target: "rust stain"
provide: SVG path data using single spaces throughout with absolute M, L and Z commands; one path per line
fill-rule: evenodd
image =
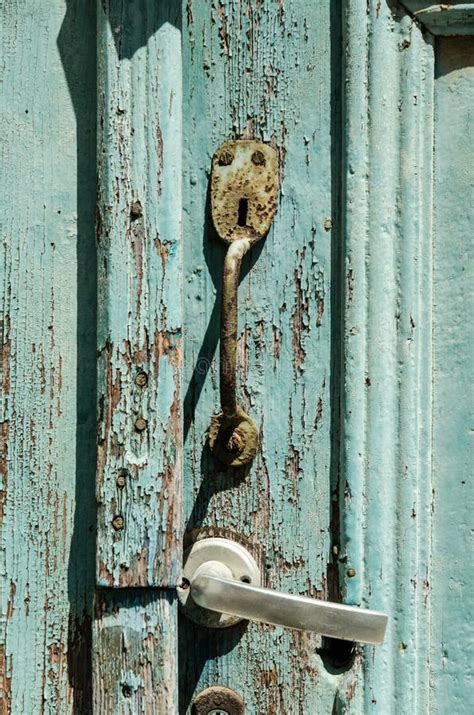
M 295 296 L 295 301 L 292 316 L 292 333 L 293 363 L 295 372 L 301 372 L 306 357 L 306 353 L 303 344 L 303 334 L 309 330 L 309 317 L 308 312 L 309 308 L 307 298 L 303 289 L 300 270 L 296 268 L 294 272 Z
M 280 328 L 273 324 L 272 326 L 273 338 L 273 354 L 275 361 L 279 360 L 281 354 L 282 342 L 282 332 Z
M 158 235 L 155 239 L 154 243 L 157 253 L 161 257 L 162 265 L 162 272 L 164 277 L 169 255 L 171 243 L 170 241 L 161 241 Z
M 1 367 L 1 382 L 2 390 L 3 394 L 8 394 L 10 391 L 10 367 L 11 345 L 11 341 L 9 340 L 4 341 L 6 342 L 2 342 Z
M 10 715 L 11 711 L 11 658 L 8 658 L 5 646 L 0 644 L 0 703 L 2 715 Z
M 6 616 L 7 620 L 11 619 L 11 618 L 13 614 L 14 606 L 14 602 L 16 591 L 16 585 L 11 579 L 10 584 L 10 596 L 7 605 Z
M 322 296 L 318 295 L 317 300 L 317 315 L 316 326 L 319 327 L 321 326 L 323 314 L 324 312 L 324 299 Z
M 0 474 L 3 484 L 0 490 L 0 523 L 3 519 L 7 493 L 8 479 L 8 441 L 10 424 L 10 420 L 4 420 L 0 425 Z
M 218 7 L 218 13 L 220 24 L 219 31 L 219 35 L 221 43 L 222 53 L 227 56 L 231 56 L 230 49 L 230 39 L 229 34 L 227 28 L 227 20 L 225 8 L 223 3 L 219 0 Z

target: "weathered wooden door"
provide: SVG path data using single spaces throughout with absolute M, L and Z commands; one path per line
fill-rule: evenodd
M 467 713 L 474 696 L 468 637 L 470 572 L 467 553 L 473 507 L 468 420 L 472 405 L 472 253 L 474 138 L 474 4 L 343 0 L 182 0 L 2 0 L 2 226 L 1 563 L 0 700 L 2 713 L 238 713 L 242 698 L 247 715 L 337 713 Z M 242 262 L 237 330 L 238 402 L 257 425 L 259 448 L 246 468 L 225 467 L 211 452 L 207 438 L 212 416 L 219 412 L 219 339 L 225 248 L 212 221 L 211 161 L 223 141 L 258 139 L 277 152 L 278 208 L 267 236 L 252 247 Z M 183 555 L 192 545 L 216 536 L 245 546 L 259 565 L 265 586 L 284 592 L 378 609 L 390 617 L 384 644 L 365 646 L 279 626 L 242 622 L 226 629 L 202 627 L 179 610 Z

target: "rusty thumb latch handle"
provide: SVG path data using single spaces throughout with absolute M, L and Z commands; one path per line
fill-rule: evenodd
M 211 186 L 211 206 L 214 225 L 219 236 L 228 246 L 224 264 L 222 292 L 220 356 L 220 387 L 221 413 L 212 417 L 209 435 L 209 443 L 212 451 L 219 460 L 229 466 L 241 466 L 251 461 L 256 453 L 258 445 L 258 433 L 255 423 L 237 404 L 236 387 L 237 330 L 238 310 L 238 287 L 242 258 L 256 242 L 266 235 L 275 213 L 278 188 L 278 167 L 277 154 L 273 148 L 258 141 L 250 140 L 226 141 L 213 156 Z

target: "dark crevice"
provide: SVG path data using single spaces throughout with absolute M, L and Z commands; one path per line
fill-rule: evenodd
M 342 540 L 342 525 L 344 498 L 341 476 L 341 453 L 343 434 L 344 360 L 344 256 L 342 206 L 342 187 L 341 176 L 343 176 L 342 133 L 343 51 L 342 25 L 343 11 L 341 0 L 336 0 L 331 5 L 331 182 L 332 208 L 332 254 L 331 258 L 332 276 L 331 373 L 331 456 L 330 473 L 331 507 L 329 527 L 331 538 L 327 569 L 327 596 L 329 601 L 342 602 L 339 559 Z M 318 652 L 326 669 L 332 673 L 340 673 L 352 667 L 356 651 L 355 643 L 329 638 L 323 638 L 321 647 Z

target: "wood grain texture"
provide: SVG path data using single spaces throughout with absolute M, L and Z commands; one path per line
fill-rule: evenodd
M 99 5 L 99 230 L 98 259 L 99 315 L 98 339 L 99 359 L 98 396 L 99 403 L 97 576 L 99 585 L 117 587 L 131 586 L 174 585 L 181 562 L 181 425 L 182 301 L 181 220 L 181 34 L 175 26 L 178 14 L 175 3 L 135 2 L 111 2 Z
M 1 548 L 0 709 L 3 713 L 24 714 L 90 712 L 90 629 L 94 570 L 95 374 L 95 91 L 95 10 L 79 2 L 48 1 L 2 2 L 2 93 L 1 292 L 2 391 L 1 396 Z
M 331 131 L 331 62 L 330 3 L 272 2 L 267 3 L 199 2 L 186 2 L 183 27 L 184 113 L 185 359 L 185 465 L 184 506 L 187 544 L 196 534 L 233 532 L 246 539 L 262 565 L 267 585 L 292 593 L 327 597 L 327 567 L 330 549 L 331 307 L 332 218 Z M 218 335 L 224 247 L 212 228 L 207 197 L 212 154 L 226 138 L 259 138 L 278 149 L 282 182 L 277 215 L 266 239 L 253 247 L 244 261 L 239 292 L 238 349 L 238 401 L 257 423 L 261 449 L 248 472 L 225 469 L 211 458 L 205 439 L 212 414 L 219 411 Z M 255 624 L 222 632 L 200 629 L 182 618 L 180 642 L 180 712 L 186 712 L 193 693 L 213 684 L 231 687 L 244 697 L 249 713 L 331 712 L 340 677 L 326 673 L 318 653 L 319 637 Z
M 172 715 L 177 712 L 177 626 L 176 592 L 156 589 L 140 590 L 101 590 L 96 607 L 94 626 L 94 649 L 97 655 L 94 664 L 94 713 L 120 715 Z
M 435 224 L 433 290 L 433 463 L 432 592 L 430 675 L 431 692 L 430 713 L 468 712 L 474 699 L 474 678 L 472 620 L 472 572 L 466 562 L 473 547 L 474 490 L 472 484 L 474 457 L 472 434 L 474 395 L 474 324 L 472 318 L 474 314 L 474 256 L 472 236 L 474 217 L 474 39 L 470 37 L 436 39 L 435 120 L 435 181 L 434 186 Z
M 345 336 L 343 472 L 341 514 L 345 562 L 341 575 L 348 602 L 369 604 L 389 614 L 389 628 L 384 646 L 366 650 L 350 712 L 429 712 L 428 664 L 432 486 L 431 481 L 431 324 L 433 109 L 434 54 L 430 41 L 401 9 L 373 2 L 368 13 L 365 1 L 346 3 L 344 147 Z M 356 575 L 348 578 L 348 566 Z

